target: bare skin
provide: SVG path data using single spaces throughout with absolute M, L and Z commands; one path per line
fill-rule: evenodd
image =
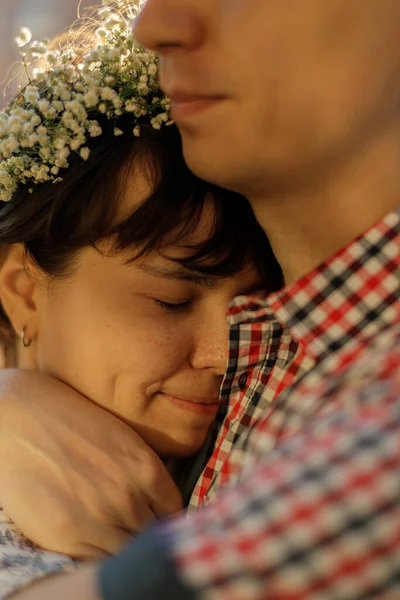
M 29 539 L 45 549 L 80 558 L 93 558 L 117 552 L 132 534 L 142 530 L 156 518 L 178 512 L 182 507 L 182 498 L 166 465 L 194 455 L 202 446 L 218 409 L 218 395 L 227 360 L 228 332 L 226 309 L 235 296 L 259 287 L 259 277 L 254 267 L 249 267 L 230 277 L 207 278 L 187 269 L 174 259 L 185 255 L 185 247 L 166 243 L 162 253 L 155 251 L 140 260 L 131 261 L 132 249 L 111 253 L 109 240 L 102 240 L 102 252 L 86 246 L 75 257 L 73 277 L 52 279 L 26 258 L 22 244 L 11 245 L 0 271 L 0 295 L 3 307 L 17 333 L 25 327 L 25 334 L 32 342 L 28 348 L 20 348 L 21 359 L 27 354 L 33 370 L 0 374 L 2 413 L 0 442 L 1 472 L 0 497 L 5 513 Z M 129 214 L 152 190 L 145 177 L 136 172 L 128 182 L 119 210 Z M 200 244 L 209 235 L 212 213 L 206 209 L 185 244 Z M 26 502 L 33 494 L 35 502 Z
M 399 158 L 400 154 L 400 54 L 397 42 L 400 6 L 395 0 L 356 0 L 351 2 L 332 0 L 322 3 L 312 0 L 296 4 L 289 0 L 264 2 L 257 0 L 149 0 L 136 23 L 136 34 L 140 42 L 162 54 L 161 78 L 165 91 L 172 97 L 174 117 L 182 133 L 185 156 L 190 167 L 201 177 L 247 195 L 260 223 L 268 235 L 288 283 L 306 273 L 398 205 L 400 194 Z M 205 108 L 197 109 L 194 102 L 199 99 L 213 100 Z
M 143 44 L 156 50 L 162 55 L 162 85 L 173 101 L 173 116 L 181 131 L 187 163 L 196 173 L 206 179 L 247 195 L 261 224 L 269 236 L 276 254 L 283 267 L 288 283 L 300 277 L 398 205 L 400 194 L 399 160 L 400 154 L 400 48 L 398 42 L 400 6 L 397 0 L 305 0 L 300 3 L 283 0 L 148 0 L 136 25 L 136 35 Z M 90 571 L 83 586 L 77 575 L 68 578 L 69 592 L 78 600 L 98 598 Z M 44 586 L 15 597 L 25 600 L 48 600 L 66 589 L 66 579 L 60 579 L 58 588 L 56 578 L 50 595 Z M 88 581 L 92 586 L 87 596 L 84 587 Z

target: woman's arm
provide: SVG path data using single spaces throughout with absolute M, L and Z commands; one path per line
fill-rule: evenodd
M 45 548 L 77 557 L 92 557 L 116 552 L 126 541 L 128 532 L 140 531 L 154 516 L 174 513 L 182 507 L 180 494 L 160 459 L 128 425 L 57 380 L 34 371 L 0 370 L 0 501 L 6 513 L 28 538 Z
M 7 600 L 101 600 L 100 594 L 97 583 L 97 569 L 91 564 L 81 568 L 73 575 L 64 576 L 62 575 L 56 575 L 20 591 L 15 594 L 8 596 Z

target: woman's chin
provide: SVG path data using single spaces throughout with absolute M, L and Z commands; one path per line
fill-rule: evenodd
M 203 445 L 206 439 L 207 432 L 201 435 L 197 432 L 191 436 L 185 435 L 173 437 L 168 435 L 164 432 L 152 432 L 151 436 L 146 436 L 145 440 L 156 453 L 163 459 L 184 458 L 191 456 L 197 453 Z

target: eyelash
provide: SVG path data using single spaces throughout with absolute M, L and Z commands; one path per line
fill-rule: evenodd
M 158 299 L 155 299 L 155 301 L 162 309 L 167 311 L 170 312 L 184 312 L 184 311 L 189 309 L 192 305 L 192 301 L 190 300 L 180 303 L 175 304 L 173 303 L 169 303 L 162 301 Z

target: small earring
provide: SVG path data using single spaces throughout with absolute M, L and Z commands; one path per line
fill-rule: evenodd
M 28 338 L 26 338 L 25 333 L 26 326 L 21 331 L 20 335 L 22 343 L 25 348 L 28 348 L 31 344 L 32 340 Z

